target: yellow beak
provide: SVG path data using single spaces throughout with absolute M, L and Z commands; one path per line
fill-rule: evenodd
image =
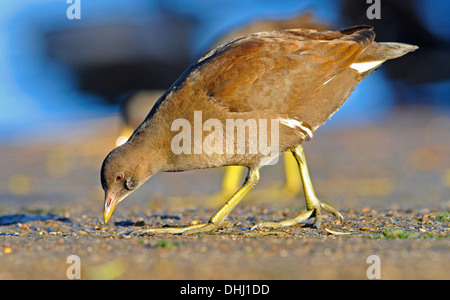
M 107 223 L 111 216 L 117 204 L 116 195 L 112 194 L 112 195 L 108 192 L 107 191 L 105 195 L 104 210 L 104 222 Z

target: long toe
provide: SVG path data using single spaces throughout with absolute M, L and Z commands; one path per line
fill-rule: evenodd
M 309 219 L 312 215 L 314 211 L 310 210 L 302 213 L 293 218 L 277 222 L 271 221 L 267 221 L 259 223 L 253 226 L 252 229 L 265 228 L 281 228 L 293 226 L 305 221 Z
M 320 205 L 322 209 L 330 213 L 338 220 L 340 224 L 344 224 L 343 223 L 344 218 L 340 212 L 331 206 L 327 204 L 321 202 Z
M 157 235 L 160 234 L 191 234 L 205 232 L 209 232 L 213 231 L 217 229 L 216 225 L 210 222 L 204 223 L 193 225 L 181 227 L 173 227 L 153 228 L 143 229 L 131 232 L 132 235 L 136 235 L 153 234 Z

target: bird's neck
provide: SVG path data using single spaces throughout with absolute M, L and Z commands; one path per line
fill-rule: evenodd
M 170 148 L 170 142 L 165 141 L 169 138 L 165 132 L 165 126 L 162 124 L 157 124 L 149 120 L 141 124 L 135 131 L 128 141 L 128 150 L 133 160 L 142 171 L 142 175 L 148 178 L 159 172 L 164 171 L 164 167 L 167 163 L 167 155 L 166 150 Z M 167 143 L 169 143 L 169 148 L 167 148 Z

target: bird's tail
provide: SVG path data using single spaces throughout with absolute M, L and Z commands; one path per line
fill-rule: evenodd
M 387 60 L 394 59 L 402 56 L 419 48 L 416 46 L 402 43 L 388 42 L 379 43 L 373 42 L 359 57 L 350 67 L 356 70 L 364 77 L 365 77 L 375 71 L 381 64 Z
M 373 42 L 361 55 L 356 62 L 384 61 L 400 57 L 408 53 L 418 49 L 418 47 L 414 45 L 404 44 L 405 43 L 385 42 L 379 43 Z

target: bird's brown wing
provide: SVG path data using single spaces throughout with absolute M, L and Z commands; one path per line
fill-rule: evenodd
M 195 79 L 197 75 L 201 74 L 200 84 L 204 85 L 203 89 L 208 95 L 210 100 L 222 105 L 231 112 L 241 112 L 259 110 L 273 110 L 293 116 L 300 114 L 314 104 L 314 99 L 324 84 L 328 80 L 338 72 L 348 68 L 371 43 L 374 39 L 375 35 L 370 27 L 356 27 L 340 31 L 321 31 L 297 29 L 259 33 L 240 38 L 218 47 L 199 60 L 186 79 Z

